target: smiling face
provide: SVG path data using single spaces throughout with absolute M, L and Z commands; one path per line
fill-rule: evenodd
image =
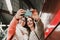
M 33 19 L 29 17 L 28 19 L 27 17 L 27 24 L 29 28 L 34 27 L 34 23 Z
M 19 23 L 21 26 L 25 26 L 26 22 L 26 21 L 25 17 L 23 17 L 19 19 Z

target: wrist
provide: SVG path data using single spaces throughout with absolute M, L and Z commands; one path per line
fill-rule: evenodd
M 36 20 L 40 20 L 39 16 Z
M 39 21 L 40 20 L 39 16 L 37 19 L 36 17 L 36 21 Z
M 19 20 L 15 15 L 14 17 L 18 22 Z

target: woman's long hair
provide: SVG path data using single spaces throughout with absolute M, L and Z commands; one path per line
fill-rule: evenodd
M 34 18 L 33 20 L 33 18 L 29 16 L 27 19 L 30 18 L 32 19 L 34 28 L 35 28 Z M 29 28 L 27 24 L 27 28 L 29 29 L 27 29 L 30 35 L 31 30 L 30 27 Z
M 23 16 L 25 19 L 25 25 L 22 27 L 26 28 L 29 34 L 27 35 L 29 35 L 31 30 L 30 29 L 27 25 L 27 18 Z

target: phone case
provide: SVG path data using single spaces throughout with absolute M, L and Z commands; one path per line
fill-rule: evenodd
M 24 16 L 27 17 L 32 15 L 32 13 L 28 8 Z

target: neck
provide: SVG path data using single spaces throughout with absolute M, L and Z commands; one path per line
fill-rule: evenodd
M 34 27 L 29 28 L 32 30 L 30 31 L 34 31 Z

